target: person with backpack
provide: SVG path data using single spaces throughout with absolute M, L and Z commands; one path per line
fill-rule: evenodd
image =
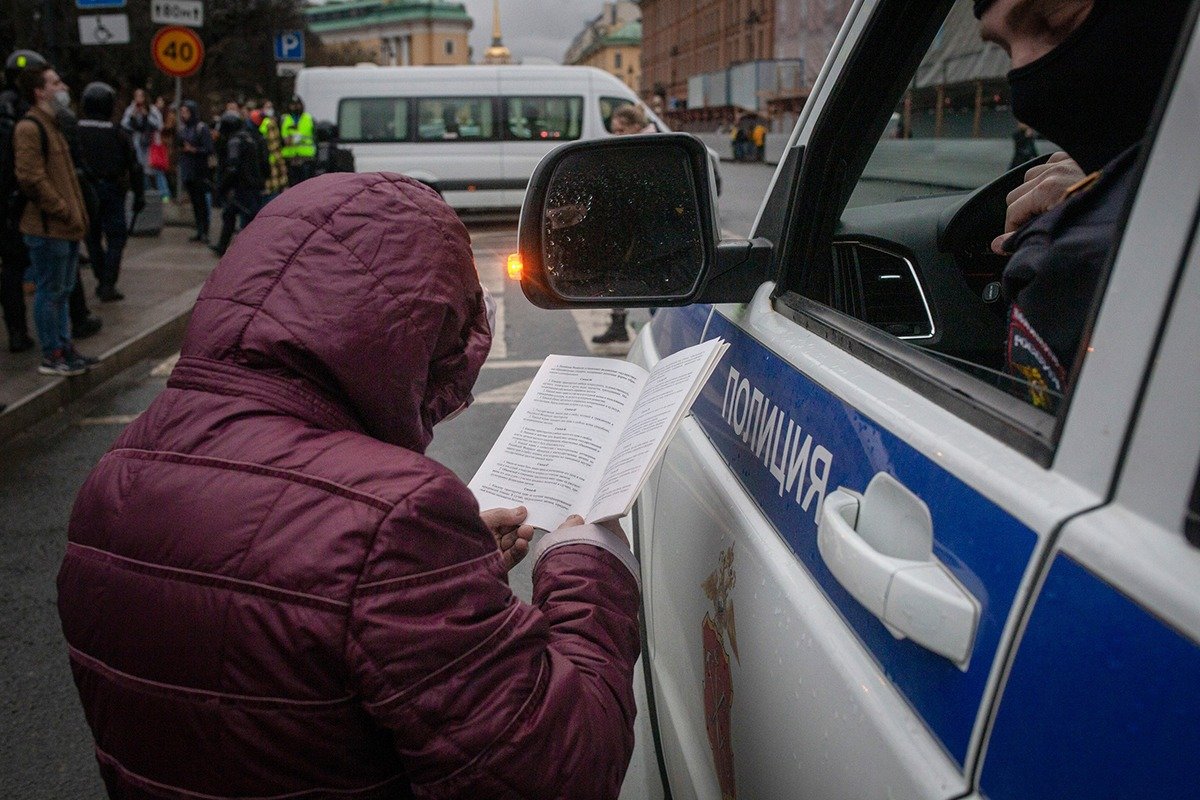
M 261 194 L 266 184 L 265 177 L 269 167 L 266 145 L 259 146 L 261 135 L 255 136 L 257 129 L 252 132 L 250 124 L 236 113 L 227 111 L 220 117 L 218 124 L 218 182 L 213 205 L 222 208 L 222 229 L 218 243 L 212 248 L 219 256 L 223 256 L 229 245 L 238 224 L 243 228 L 253 220 L 261 205 Z
M 78 135 L 83 170 L 95 193 L 96 209 L 92 217 L 87 240 L 93 268 L 98 282 L 97 297 L 103 302 L 121 301 L 125 297 L 116 288 L 123 252 L 128 236 L 125 208 L 126 195 L 133 189 L 133 210 L 135 215 L 144 208 L 143 175 L 130 135 L 112 122 L 116 97 L 113 87 L 100 81 L 86 85 L 81 97 L 82 120 L 78 124 Z
M 78 353 L 73 344 L 70 325 L 69 298 L 77 280 L 79 243 L 87 233 L 89 221 L 82 190 L 68 144 L 58 121 L 58 110 L 70 105 L 69 89 L 53 67 L 44 62 L 36 66 L 26 66 L 16 77 L 21 96 L 31 109 L 15 126 L 13 140 L 15 176 L 26 201 L 20 219 L 20 227 L 29 255 L 29 275 L 35 283 L 34 320 L 43 357 L 38 369 L 43 375 L 80 375 L 97 361 Z
M 16 85 L 17 76 L 29 64 L 46 62 L 39 54 L 28 50 L 17 50 L 7 57 L 4 68 L 5 88 L 0 94 L 0 300 L 11 353 L 20 353 L 32 349 L 35 343 L 28 331 L 24 287 L 24 281 L 28 260 L 28 255 L 19 226 L 24 200 L 16 180 L 13 147 L 13 134 L 17 123 L 29 108 L 20 98 Z

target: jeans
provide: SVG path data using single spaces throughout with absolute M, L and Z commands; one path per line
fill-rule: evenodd
M 69 297 L 75 285 L 77 273 L 78 242 L 30 235 L 24 235 L 29 255 L 27 275 L 35 284 L 33 315 L 36 332 L 44 355 L 48 357 L 55 351 L 71 345 L 69 308 Z
M 147 167 L 145 172 L 147 188 L 156 188 L 164 200 L 168 200 L 170 196 L 169 188 L 165 173 L 159 170 L 154 170 Z
M 98 212 L 92 220 L 87 242 L 93 270 L 100 287 L 115 287 L 118 278 L 123 253 L 128 237 L 125 214 L 125 191 L 116 183 L 102 179 L 96 185 L 99 202 Z

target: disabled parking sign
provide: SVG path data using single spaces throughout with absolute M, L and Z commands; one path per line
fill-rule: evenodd
M 275 61 L 304 61 L 305 53 L 303 31 L 298 30 L 277 31 L 274 40 Z

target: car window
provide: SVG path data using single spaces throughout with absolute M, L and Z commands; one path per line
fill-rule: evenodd
M 339 138 L 345 142 L 394 142 L 408 140 L 408 102 L 406 98 L 385 97 L 381 98 L 346 98 L 339 103 L 338 116 Z
M 418 124 L 417 137 L 419 141 L 468 141 L 494 138 L 495 134 L 491 97 L 444 97 L 440 98 L 422 98 L 417 100 L 416 111 Z
M 626 98 L 617 97 L 601 96 L 598 101 L 601 117 L 605 130 L 610 133 L 612 132 L 612 117 L 614 112 L 622 106 L 629 105 L 634 105 L 633 101 Z
M 510 97 L 505 99 L 508 131 L 511 138 L 529 140 L 543 140 L 566 141 L 578 139 L 581 135 L 583 98 L 576 96 L 563 97 Z
M 882 339 L 873 351 L 904 363 L 911 383 L 945 374 L 945 389 L 979 407 L 982 397 L 1008 421 L 1016 418 L 1047 436 L 1069 390 L 1072 362 L 1083 357 L 1079 350 L 1120 226 L 1114 221 L 1096 235 L 1089 263 L 1097 277 L 1071 299 L 1068 312 L 1079 335 L 1055 339 L 1021 327 L 1020 309 L 1010 301 L 1005 269 L 1011 256 L 992 253 L 992 239 L 1004 232 L 1006 195 L 1021 184 L 1029 167 L 1060 149 L 1018 123 L 1011 111 L 1007 74 L 1012 67 L 1005 50 L 981 39 L 971 0 L 953 2 L 922 57 L 900 55 L 916 68 L 882 88 L 864 89 L 858 98 L 838 100 L 847 110 L 877 97 L 884 103 L 867 113 L 878 121 L 878 139 L 844 145 L 859 151 L 837 156 L 829 174 L 851 175 L 839 193 L 835 185 L 825 203 L 841 202 L 841 213 L 792 263 L 784 278 L 787 289 L 887 333 L 900 349 Z M 1044 413 L 1050 424 L 1010 410 L 1006 394 Z M 955 369 L 926 368 L 925 356 Z M 1133 180 L 1120 196 L 1121 206 L 1137 188 Z M 1028 344 L 1030 353 L 1014 352 L 1013 342 Z M 999 392 L 972 388 L 972 381 L 983 382 Z M 879 69 L 860 56 L 861 70 Z M 919 350 L 916 363 L 905 352 Z M 1053 360 L 1056 353 L 1065 353 L 1062 363 Z M 933 31 L 937 17 L 925 29 Z

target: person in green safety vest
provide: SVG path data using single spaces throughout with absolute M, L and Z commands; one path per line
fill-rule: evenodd
M 284 115 L 281 127 L 283 142 L 282 154 L 287 164 L 289 186 L 294 186 L 311 176 L 313 163 L 316 153 L 314 134 L 314 123 L 311 115 L 304 111 L 304 104 L 299 96 L 293 95 L 289 103 L 289 113 Z

